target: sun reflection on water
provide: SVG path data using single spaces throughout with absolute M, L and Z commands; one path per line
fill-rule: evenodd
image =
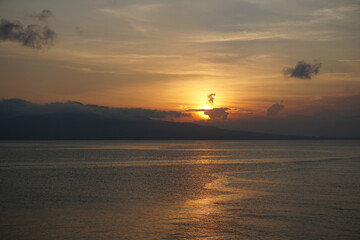
M 198 158 L 194 173 L 197 177 L 198 187 L 204 189 L 201 193 L 193 198 L 188 198 L 181 207 L 176 219 L 172 220 L 176 228 L 175 232 L 181 233 L 181 237 L 195 239 L 201 238 L 212 239 L 223 239 L 225 233 L 235 233 L 241 231 L 231 224 L 234 220 L 230 218 L 229 211 L 231 211 L 231 203 L 244 199 L 253 197 L 261 193 L 244 189 L 236 188 L 230 186 L 230 183 L 242 181 L 231 175 L 231 172 L 227 173 L 216 173 L 216 169 L 217 165 L 206 154 Z M 200 146 L 205 150 L 208 146 Z M 212 180 L 208 181 L 210 175 Z M 202 187 L 201 183 L 205 183 Z

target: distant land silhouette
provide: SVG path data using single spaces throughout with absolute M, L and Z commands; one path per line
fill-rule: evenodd
M 0 137 L 1 140 L 232 140 L 271 139 L 298 139 L 298 137 L 250 132 L 226 130 L 214 127 L 202 126 L 192 123 L 181 123 L 147 119 L 129 120 L 109 119 L 101 117 L 78 115 L 69 115 L 65 116 L 26 116 L 10 118 L 1 118 Z
M 167 114 L 178 115 L 182 113 L 170 111 L 168 112 L 154 110 L 136 109 L 111 108 L 94 105 L 87 105 L 76 102 L 41 104 L 36 104 L 19 99 L 0 100 L 0 139 L 3 140 L 226 140 L 277 139 L 301 139 L 298 137 L 281 135 L 229 130 L 208 126 L 203 126 L 192 123 L 184 123 L 149 119 L 153 116 L 162 116 Z

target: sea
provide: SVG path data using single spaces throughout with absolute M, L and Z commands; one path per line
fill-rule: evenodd
M 82 239 L 272 239 L 360 239 L 360 140 L 323 140 L 253 141 L 8 141 L 0 141 L 0 240 Z

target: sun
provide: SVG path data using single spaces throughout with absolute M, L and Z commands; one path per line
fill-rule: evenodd
M 207 120 L 211 118 L 203 112 L 199 112 L 197 113 L 200 118 L 204 120 Z
M 203 112 L 205 111 L 201 111 L 199 112 L 198 113 L 198 114 L 201 119 L 206 120 L 210 119 L 210 117 Z M 209 110 L 213 108 L 210 106 L 211 105 L 206 104 L 204 105 L 199 109 Z

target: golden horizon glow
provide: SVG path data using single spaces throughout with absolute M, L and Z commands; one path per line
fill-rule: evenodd
M 211 106 L 207 104 L 205 106 L 204 104 L 201 108 L 201 109 L 205 109 L 208 110 L 212 109 L 212 106 Z
M 82 103 L 117 108 L 137 108 L 188 113 L 189 109 L 229 108 L 227 120 L 245 119 L 267 116 L 267 110 L 274 104 L 281 102 L 284 106 L 278 117 L 294 115 L 311 115 L 331 105 L 326 102 L 329 97 L 349 99 L 355 102 L 356 97 L 345 97 L 360 94 L 360 55 L 355 51 L 360 34 L 347 26 L 358 22 L 359 5 L 339 1 L 329 6 L 325 3 L 307 4 L 307 11 L 303 11 L 301 0 L 290 1 L 276 2 L 270 8 L 267 1 L 248 1 L 222 2 L 221 6 L 215 1 L 206 1 L 206 4 L 180 1 L 155 1 L 153 5 L 144 0 L 134 1 L 114 1 L 92 4 L 84 0 L 78 0 L 76 4 L 40 0 L 23 5 L 18 1 L 1 1 L 0 14 L 7 21 L 27 27 L 32 24 L 47 26 L 56 33 L 53 44 L 37 49 L 22 43 L 22 39 L 7 38 L 0 41 L 0 95 L 1 99 L 18 98 L 38 103 L 77 101 Z M 284 75 L 284 69 L 294 69 L 300 60 L 312 66 L 317 58 L 322 64 L 318 72 L 299 77 Z M 168 117 L 169 121 L 193 121 L 210 119 L 203 111 L 193 111 L 192 116 Z M 45 7 L 54 14 L 45 23 L 25 14 L 35 16 Z M 338 109 L 342 111 L 358 104 L 339 105 Z M 215 92 L 213 105 L 206 96 Z M 291 9 L 296 14 L 288 15 L 286 9 Z M 346 114 L 357 116 L 356 109 Z M 73 9 L 72 14 L 68 12 L 69 6 Z M 280 16 L 273 19 L 269 16 Z M 319 104 L 323 107 L 312 107 Z M 186 20 L 182 13 L 186 12 Z

